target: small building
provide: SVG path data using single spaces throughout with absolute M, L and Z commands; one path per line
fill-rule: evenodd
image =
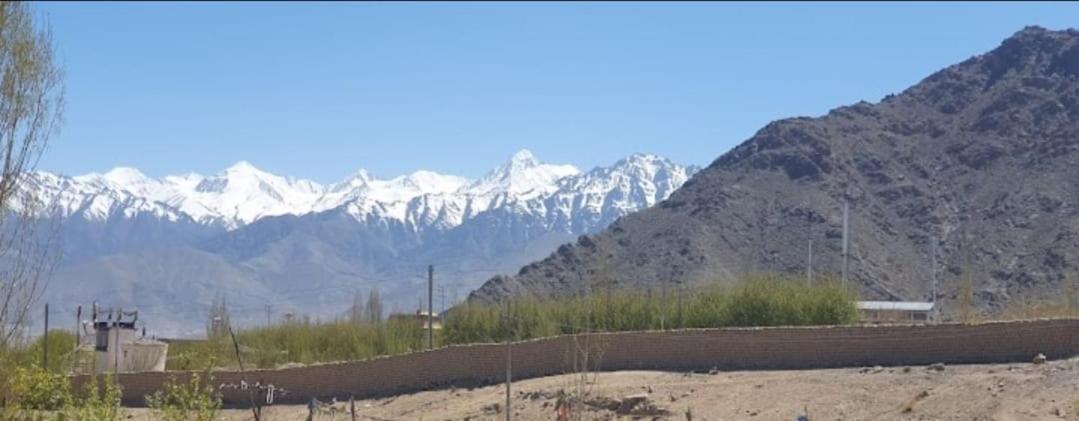
M 414 314 L 402 313 L 393 313 L 389 315 L 389 320 L 413 320 L 424 329 L 426 329 L 430 326 L 432 330 L 442 330 L 442 324 L 441 315 L 438 313 L 431 313 L 421 310 L 417 310 Z
M 93 354 L 92 358 L 82 364 L 81 371 L 99 373 L 122 373 L 129 372 L 164 371 L 167 358 L 168 344 L 163 342 L 141 336 L 136 332 L 136 323 L 138 319 L 138 312 L 108 311 L 99 311 L 95 304 L 91 321 L 83 323 L 83 340 L 79 345 L 78 354 Z M 93 367 L 84 367 L 89 363 Z
M 934 302 L 913 302 L 891 301 L 858 301 L 856 305 L 864 321 L 876 323 L 887 322 L 926 322 L 930 320 L 930 315 L 934 308 Z

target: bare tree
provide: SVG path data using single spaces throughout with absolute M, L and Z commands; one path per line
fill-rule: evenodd
M 372 323 L 378 323 L 382 322 L 383 306 L 378 289 L 372 288 L 369 294 L 366 308 L 368 316 L 368 321 Z
M 62 69 L 55 61 L 50 29 L 36 21 L 28 4 L 20 2 L 0 2 L 0 349 L 10 344 L 27 321 L 31 306 L 44 290 L 44 275 L 50 267 L 52 235 L 40 229 L 44 198 L 38 196 L 33 184 L 32 173 L 50 138 L 59 128 L 63 105 Z
M 358 324 L 364 322 L 367 317 L 366 308 L 364 304 L 363 295 L 360 291 L 355 291 L 353 301 L 350 311 L 350 319 L 351 323 Z
M 231 323 L 226 300 L 222 294 L 218 293 L 211 305 L 207 320 L 207 338 L 213 339 L 223 337 L 230 334 Z

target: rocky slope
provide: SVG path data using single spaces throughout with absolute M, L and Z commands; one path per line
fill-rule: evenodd
M 813 240 L 815 272 L 841 272 L 842 203 L 849 202 L 851 239 L 850 278 L 868 298 L 931 300 L 932 242 L 936 242 L 940 300 L 955 299 L 960 281 L 968 274 L 974 282 L 977 303 L 992 309 L 1019 295 L 1052 295 L 1059 292 L 1079 261 L 1079 30 L 1055 31 L 1029 26 L 1003 42 L 998 48 L 939 71 L 901 93 L 876 102 L 840 107 L 819 118 L 793 118 L 773 122 L 709 165 L 658 206 L 622 218 L 602 232 L 561 247 L 546 259 L 523 267 L 515 277 L 495 277 L 470 296 L 477 301 L 493 301 L 512 293 L 545 296 L 579 293 L 603 285 L 639 288 L 690 287 L 709 281 L 731 282 L 746 273 L 767 271 L 802 274 L 806 271 L 809 241 Z

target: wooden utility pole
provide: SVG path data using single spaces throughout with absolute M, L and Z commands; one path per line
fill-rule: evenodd
M 80 304 L 77 308 L 77 320 L 75 332 L 76 334 L 76 340 L 75 347 L 76 349 L 80 346 L 81 342 L 81 337 L 82 323 L 81 319 L 82 307 Z
M 932 317 L 933 315 L 934 322 L 939 322 L 940 309 L 939 309 L 937 301 L 938 291 L 937 265 L 937 248 L 938 246 L 935 234 L 930 236 L 931 256 L 931 292 L 932 296 L 930 301 L 932 302 L 933 306 Z
M 668 304 L 666 284 L 665 282 L 661 287 L 660 310 L 660 331 L 665 330 L 666 314 Z
M 512 335 L 510 305 L 510 299 L 506 297 L 505 314 L 504 318 L 506 325 L 506 337 L 505 341 L 506 349 L 506 379 L 505 396 L 506 400 L 505 405 L 506 421 L 512 421 L 511 396 L 512 370 Z
M 433 277 L 433 265 L 428 265 L 428 313 L 427 317 L 428 331 L 428 349 L 433 349 Z
M 236 358 L 241 376 L 241 381 L 245 384 L 247 384 L 247 380 L 237 339 L 231 327 L 231 323 L 227 325 L 228 332 L 232 341 Z M 254 388 L 249 388 L 248 391 L 252 411 L 255 421 L 261 421 L 261 406 L 255 397 L 255 393 Z
M 849 237 L 848 233 L 849 227 L 849 203 L 845 200 L 843 204 L 843 208 L 842 223 L 843 227 L 842 238 L 842 281 L 845 286 L 847 284 L 849 268 Z
M 49 343 L 48 339 L 49 321 L 49 307 L 48 303 L 45 303 L 44 325 L 43 348 L 42 366 L 45 371 L 49 370 L 48 369 L 48 357 Z
M 814 232 L 812 211 L 807 211 L 807 226 L 808 250 L 806 266 L 807 286 L 812 285 L 813 271 L 813 236 Z M 809 205 L 805 202 L 804 206 L 808 209 Z

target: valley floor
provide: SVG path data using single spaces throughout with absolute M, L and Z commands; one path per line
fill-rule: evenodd
M 1078 358 L 1036 365 L 1031 363 L 934 367 L 878 367 L 788 371 L 750 371 L 706 373 L 680 373 L 645 371 L 601 373 L 590 387 L 594 405 L 586 408 L 583 419 L 620 419 L 614 410 L 599 408 L 605 405 L 613 406 L 630 395 L 645 395 L 647 400 L 621 419 L 655 419 L 667 419 L 686 420 L 686 411 L 691 411 L 693 420 L 790 420 L 807 413 L 810 420 L 876 420 L 899 419 L 922 420 L 1079 420 L 1079 362 Z M 356 401 L 358 420 L 391 420 L 504 419 L 504 414 L 495 409 L 505 402 L 504 386 L 498 385 L 485 388 L 430 391 L 381 399 Z M 555 420 L 555 406 L 559 389 L 571 390 L 578 376 L 563 375 L 515 382 L 513 386 L 515 420 Z M 263 418 L 270 420 L 304 420 L 309 412 L 305 406 L 276 406 L 266 410 Z M 224 412 L 228 420 L 252 419 L 250 410 L 229 410 Z M 350 420 L 347 411 L 332 415 L 327 411 L 314 419 Z M 152 415 L 142 410 L 133 410 L 136 419 L 151 419 Z M 338 403 L 337 411 L 344 411 L 348 403 Z

